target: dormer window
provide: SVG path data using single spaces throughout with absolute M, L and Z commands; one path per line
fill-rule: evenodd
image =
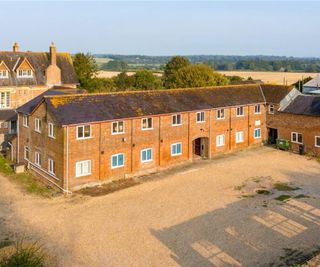
M 0 79 L 8 78 L 8 71 L 6 70 L 0 70 Z
M 17 71 L 19 72 L 18 73 L 17 77 L 22 78 L 32 78 L 33 76 L 33 71 L 29 69 L 21 69 Z

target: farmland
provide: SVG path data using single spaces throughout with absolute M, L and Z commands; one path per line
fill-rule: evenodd
M 313 73 L 287 72 L 263 72 L 243 71 L 220 71 L 218 72 L 227 76 L 238 76 L 242 77 L 246 79 L 250 77 L 255 80 L 261 80 L 265 83 L 286 84 L 290 85 L 294 83 L 303 78 L 309 77 L 314 77 L 318 74 L 317 73 Z M 113 71 L 99 71 L 98 77 L 103 78 L 110 78 L 118 75 L 121 72 Z M 128 75 L 131 75 L 135 72 L 128 72 Z M 156 73 L 160 76 L 162 74 Z

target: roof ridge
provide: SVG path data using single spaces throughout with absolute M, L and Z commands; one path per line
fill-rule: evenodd
M 77 96 L 88 96 L 107 95 L 127 94 L 144 93 L 149 93 L 168 92 L 172 93 L 184 91 L 200 90 L 204 90 L 208 89 L 215 90 L 227 88 L 234 88 L 251 87 L 255 88 L 259 86 L 256 84 L 247 84 L 245 85 L 229 85 L 219 86 L 201 87 L 181 88 L 170 89 L 150 90 L 142 90 L 122 91 L 113 92 L 95 93 L 87 93 L 63 95 L 56 95 L 60 97 Z M 46 98 L 56 97 L 53 95 L 46 95 L 48 96 L 43 96 Z

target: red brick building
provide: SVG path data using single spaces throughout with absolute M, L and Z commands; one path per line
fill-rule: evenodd
M 301 153 L 307 153 L 316 156 L 320 156 L 320 96 L 304 95 L 295 90 L 294 90 L 282 100 L 279 110 L 273 117 L 268 120 L 267 125 L 275 130 L 278 138 L 288 140 L 290 143 L 290 149 L 295 152 L 300 152 L 299 149 L 302 149 Z
M 26 163 L 32 171 L 63 189 L 68 190 L 84 184 L 122 178 L 132 175 L 159 169 L 174 164 L 199 158 L 210 158 L 218 154 L 245 148 L 249 146 L 260 146 L 267 137 L 266 124 L 265 99 L 261 85 L 240 85 L 219 87 L 119 93 L 57 96 L 44 96 L 40 102 L 25 105 L 19 108 L 18 161 Z
M 21 51 L 19 46 L 16 42 L 13 46 L 12 51 L 0 51 L 0 146 L 6 147 L 6 142 L 9 138 L 8 133 L 15 134 L 16 128 L 16 116 L 15 109 L 51 88 L 59 86 L 65 88 L 74 88 L 78 85 L 78 80 L 74 70 L 71 55 L 68 53 L 61 53 L 57 52 L 55 45 L 51 45 L 48 52 L 39 52 Z

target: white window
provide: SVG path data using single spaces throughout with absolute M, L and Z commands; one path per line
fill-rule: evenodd
M 124 165 L 124 155 L 123 153 L 119 153 L 119 154 L 112 155 L 111 158 L 111 168 L 113 169 L 121 167 L 125 166 Z
M 0 95 L 0 108 L 10 108 L 10 92 L 1 92 Z
M 216 138 L 216 146 L 219 147 L 224 146 L 225 144 L 225 135 L 223 134 L 221 135 L 217 135 Z
M 320 136 L 315 136 L 315 147 L 320 147 Z
M 181 114 L 174 114 L 176 115 L 172 115 L 172 126 L 177 126 L 182 124 L 182 121 Z
M 48 161 L 48 172 L 51 174 L 55 175 L 55 161 L 53 159 L 49 158 Z
M 48 123 L 48 136 L 52 138 L 55 138 L 55 127 L 53 123 Z
M 25 146 L 24 149 L 24 158 L 25 160 L 29 160 L 30 158 L 30 150 L 28 146 Z
M 123 134 L 124 132 L 124 121 L 119 121 L 115 122 L 112 122 L 112 134 Z
M 142 126 L 142 130 L 148 130 L 153 129 L 153 119 L 151 118 L 142 118 L 142 122 L 141 120 L 142 123 L 141 128 Z
M 29 127 L 29 116 L 27 115 L 23 115 L 23 126 L 25 127 Z
M 269 106 L 269 114 L 274 114 L 274 106 L 275 105 L 271 104 Z
M 220 119 L 224 119 L 225 117 L 225 110 L 223 109 L 218 109 L 217 112 L 217 119 L 219 120 Z
M 79 177 L 89 175 L 91 174 L 91 160 L 83 160 L 85 161 L 80 161 L 76 162 L 76 177 Z
M 8 122 L 1 122 L 0 127 L 6 129 L 8 128 Z
M 237 117 L 244 116 L 244 108 L 242 105 L 241 107 L 237 107 L 236 114 Z
M 254 131 L 254 138 L 257 139 L 261 138 L 261 128 L 255 128 Z
M 6 70 L 0 70 L 0 79 L 8 78 L 8 71 Z
M 35 152 L 35 164 L 39 166 L 41 166 L 41 154 L 39 152 Z
M 182 143 L 174 143 L 176 144 L 172 144 L 171 147 L 171 156 L 177 156 L 182 154 Z
M 238 131 L 240 132 L 236 132 L 236 143 L 240 143 L 244 142 L 244 131 Z
M 39 118 L 35 118 L 35 131 L 39 133 L 41 133 L 41 120 Z
M 303 142 L 303 138 L 301 133 L 293 132 L 291 134 L 291 140 L 293 143 L 302 144 Z
M 152 150 L 153 152 L 152 148 L 149 148 L 141 150 L 141 161 L 142 163 L 147 162 L 151 162 L 152 160 L 152 153 L 153 155 Z
M 205 122 L 205 112 L 201 111 L 203 112 L 197 112 L 196 115 L 196 122 L 199 123 Z
M 32 78 L 33 76 L 33 71 L 29 69 L 30 70 L 22 69 L 20 70 L 18 70 L 18 74 L 17 77 L 22 78 Z
M 91 138 L 91 125 L 84 125 L 80 126 L 77 126 L 77 138 L 78 140 Z
M 262 105 L 259 104 L 255 105 L 254 109 L 255 107 L 255 109 L 254 113 L 257 114 L 261 114 L 261 106 Z

